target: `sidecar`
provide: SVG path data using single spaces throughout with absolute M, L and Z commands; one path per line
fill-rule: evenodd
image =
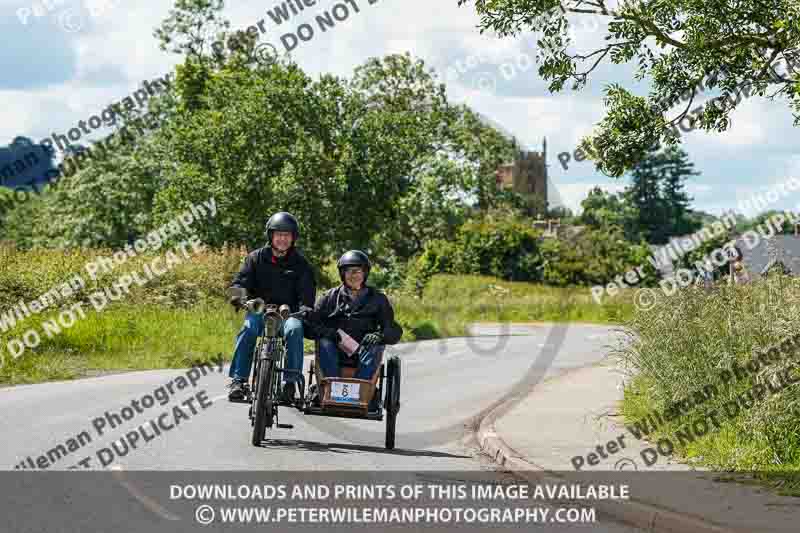
M 395 449 L 396 420 L 400 405 L 401 361 L 396 355 L 388 356 L 385 349 L 376 370 L 371 379 L 367 380 L 353 378 L 358 367 L 359 355 L 358 351 L 350 358 L 340 352 L 339 363 L 341 377 L 326 377 L 322 375 L 320 363 L 320 347 L 318 339 L 315 343 L 315 356 L 310 366 L 307 392 L 304 404 L 304 414 L 309 415 L 327 416 L 382 421 L 386 411 L 386 449 Z

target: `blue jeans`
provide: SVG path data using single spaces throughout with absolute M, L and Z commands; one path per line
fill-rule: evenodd
M 320 339 L 320 368 L 324 377 L 340 377 L 338 360 L 340 351 L 335 342 L 327 338 Z M 364 351 L 359 361 L 359 365 L 357 371 L 353 377 L 357 379 L 370 380 L 375 372 L 382 355 L 385 349 L 385 345 L 376 345 Z
M 248 380 L 251 369 L 252 358 L 257 338 L 264 333 L 264 322 L 263 315 L 246 312 L 244 325 L 237 335 L 233 360 L 230 367 L 229 376 L 235 379 Z M 301 320 L 293 317 L 284 321 L 282 334 L 287 349 L 286 368 L 293 370 L 302 371 L 303 357 L 303 324 Z M 284 382 L 289 383 L 299 382 L 300 374 L 284 373 Z

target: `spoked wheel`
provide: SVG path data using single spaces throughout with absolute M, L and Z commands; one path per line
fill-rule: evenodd
M 273 414 L 273 404 L 270 392 L 272 384 L 272 362 L 269 358 L 260 362 L 258 373 L 257 389 L 255 392 L 255 398 L 254 405 L 255 413 L 253 426 L 252 441 L 253 446 L 260 447 L 265 434 L 265 429 L 272 426 Z
M 387 383 L 385 402 L 387 414 L 386 436 L 385 445 L 386 449 L 394 449 L 395 445 L 396 424 L 396 420 L 400 405 L 400 388 L 401 382 L 400 359 L 393 355 L 388 361 L 387 366 Z

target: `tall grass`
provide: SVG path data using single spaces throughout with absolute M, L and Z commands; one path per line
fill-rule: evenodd
M 769 278 L 738 286 L 719 285 L 709 292 L 697 287 L 689 287 L 668 297 L 661 294 L 657 305 L 649 311 L 637 311 L 625 325 L 627 335 L 614 352 L 631 379 L 626 387 L 622 413 L 629 422 L 642 419 L 649 411 L 666 409 L 670 403 L 690 395 L 714 381 L 722 370 L 746 364 L 756 352 L 778 344 L 781 340 L 800 333 L 800 280 L 784 276 L 773 275 Z M 777 394 L 767 396 L 733 418 L 725 417 L 721 427 L 694 441 L 676 445 L 678 454 L 683 455 L 689 462 L 724 471 L 796 474 L 800 468 L 800 384 L 792 384 Z M 678 428 L 714 409 L 722 411 L 722 406 L 757 384 L 765 384 L 784 369 L 797 379 L 800 374 L 792 357 L 765 367 L 737 383 L 719 387 L 719 394 L 690 415 L 663 425 L 649 437 L 654 443 L 658 438 L 673 436 Z M 800 489 L 794 476 L 781 476 L 781 482 L 791 481 L 794 490 Z
M 78 273 L 88 283 L 84 289 L 40 313 L 24 319 L 8 332 L 0 332 L 0 354 L 4 359 L 0 369 L 0 383 L 11 384 L 39 382 L 54 379 L 68 379 L 110 371 L 184 367 L 213 360 L 221 353 L 226 361 L 231 359 L 234 337 L 241 326 L 242 316 L 227 305 L 226 289 L 245 254 L 244 250 L 232 249 L 198 254 L 142 287 L 133 284 L 131 294 L 99 311 L 93 309 L 88 295 L 111 285 L 124 274 L 139 271 L 155 255 L 138 256 L 93 281 L 84 270 L 85 264 L 96 257 L 111 254 L 109 250 L 22 251 L 0 246 L 0 313 L 7 311 L 21 299 L 28 302 Z M 398 321 L 404 328 L 403 341 L 468 335 L 468 325 L 473 322 L 576 321 L 614 323 L 633 313 L 629 296 L 608 299 L 600 306 L 592 300 L 588 288 L 562 289 L 531 284 L 505 282 L 491 277 L 442 275 L 432 278 L 421 297 L 400 292 L 389 293 Z M 58 313 L 76 302 L 84 302 L 85 317 L 51 338 L 43 333 L 42 323 L 56 317 Z M 32 327 L 41 334 L 41 343 L 15 360 L 6 348 L 8 341 L 19 338 Z M 309 352 L 312 345 L 310 341 L 305 345 Z
M 523 282 L 505 282 L 492 277 L 474 276 L 436 275 L 426 286 L 421 298 L 401 293 L 392 297 L 401 322 L 410 325 L 406 332 L 408 340 L 468 335 L 467 326 L 474 322 L 517 322 L 540 321 L 565 322 L 569 321 L 614 324 L 622 321 L 633 314 L 633 306 L 630 293 L 605 299 L 601 306 L 592 299 L 588 288 L 558 288 Z

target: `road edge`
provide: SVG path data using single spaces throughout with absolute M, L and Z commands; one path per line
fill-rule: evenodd
M 597 510 L 613 518 L 642 529 L 651 533 L 742 533 L 737 531 L 689 514 L 667 509 L 636 498 L 632 498 L 626 501 L 597 500 L 593 505 Z M 508 405 L 511 401 L 507 400 L 485 412 L 473 427 L 475 441 L 481 452 L 489 456 L 492 461 L 516 477 L 531 483 L 563 483 L 562 478 L 527 460 L 509 446 L 495 430 L 494 421 L 513 407 Z

